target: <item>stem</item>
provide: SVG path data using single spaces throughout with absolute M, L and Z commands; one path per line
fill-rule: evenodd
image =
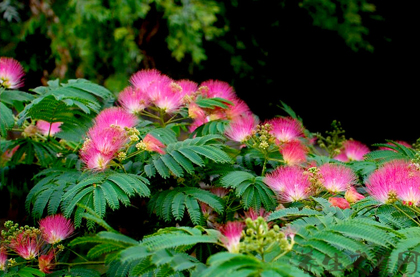
M 67 247 L 65 248 L 67 249 L 74 254 L 80 258 L 88 262 L 88 259 L 79 254 L 71 249 Z
M 267 153 L 265 153 L 264 162 L 262 171 L 261 176 L 264 176 L 266 170 L 267 158 Z
M 394 203 L 393 205 L 394 207 L 405 215 L 419 226 L 420 226 L 420 223 L 415 220 L 413 219 L 415 218 L 413 218 L 400 208 Z

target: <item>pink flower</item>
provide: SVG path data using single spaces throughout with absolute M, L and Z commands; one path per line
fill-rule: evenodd
M 321 182 L 328 192 L 337 193 L 342 191 L 346 191 L 348 187 L 356 183 L 357 177 L 351 168 L 340 164 L 326 163 L 319 167 L 319 172 L 322 178 Z
M 303 132 L 303 127 L 301 122 L 291 117 L 281 117 L 268 120 L 267 123 L 271 124 L 272 128 L 271 132 L 276 139 L 281 143 L 283 142 L 287 142 L 298 139 L 304 137 Z
M 42 245 L 42 243 L 39 236 L 35 233 L 29 232 L 31 233 L 22 232 L 11 239 L 10 246 L 10 248 L 18 254 L 18 255 L 27 260 L 29 260 L 33 259 L 38 256 Z
M 174 82 L 162 82 L 158 83 L 155 83 L 150 86 L 148 91 L 149 97 L 156 107 L 157 107 L 169 114 L 176 113 L 174 112 L 178 111 L 182 104 L 183 96 L 181 92 L 182 88 Z
M 222 229 L 220 230 L 222 234 L 221 241 L 228 250 L 229 252 L 234 253 L 239 253 L 240 247 L 240 240 L 242 236 L 242 231 L 244 227 L 244 223 L 239 221 L 230 221 L 220 228 Z
M 225 135 L 230 139 L 237 142 L 244 143 L 249 139 L 250 139 L 257 126 L 259 122 L 258 118 L 257 118 L 252 115 L 248 115 L 250 116 L 243 117 L 239 117 L 234 120 L 232 120 L 226 128 L 225 131 Z
M 142 111 L 150 105 L 150 101 L 147 94 L 145 93 L 140 89 L 136 89 L 132 87 L 128 87 L 118 94 L 118 101 L 125 110 L 132 114 L 136 114 Z
M 198 92 L 198 85 L 197 83 L 190 80 L 184 79 L 183 79 L 176 82 L 182 89 L 181 91 L 182 97 L 182 102 L 183 104 L 190 103 L 195 100 L 196 97 Z
M 115 126 L 111 127 L 101 128 L 95 126 L 89 130 L 88 133 L 89 138 L 90 138 L 94 148 L 106 156 L 112 156 L 119 151 L 118 150 L 124 146 L 128 139 L 127 135 L 125 131 Z
M 309 150 L 300 140 L 291 140 L 293 141 L 286 142 L 281 145 L 280 146 L 279 150 L 283 157 L 283 159 L 287 165 L 295 165 L 300 164 L 306 161 L 306 157 Z
M 350 187 L 349 187 L 345 193 L 345 199 L 350 203 L 354 203 L 359 201 L 364 198 L 365 198 L 365 196 L 357 192 L 357 190 L 352 186 Z
M 239 99 L 235 98 L 236 99 L 232 99 L 233 105 L 229 105 L 229 108 L 224 110 L 226 119 L 233 120 L 234 120 L 241 117 L 246 117 L 253 116 L 253 115 L 248 105 L 243 101 Z
M 190 102 L 188 106 L 188 113 L 190 118 L 195 119 L 204 119 L 206 118 L 206 114 L 205 110 L 199 107 L 195 102 Z
M 160 153 L 161 154 L 165 154 L 165 149 L 164 151 L 165 146 L 164 144 L 150 134 L 147 134 L 142 141 L 138 144 L 140 148 L 141 148 L 147 151 Z
M 41 255 L 38 259 L 38 264 L 40 271 L 44 272 L 44 273 L 48 274 L 52 272 L 51 270 L 53 269 L 55 265 L 54 266 L 53 260 L 55 256 L 55 254 L 53 250 L 52 250 L 46 255 Z
M 344 162 L 353 161 L 360 161 L 364 159 L 364 155 L 365 155 L 370 152 L 369 148 L 364 144 L 358 141 L 352 140 L 348 140 L 343 143 L 343 148 L 340 153 L 336 157 L 335 155 L 334 159 Z
M 23 82 L 23 78 L 25 74 L 22 65 L 16 60 L 12 58 L 2 57 L 0 57 L 0 87 L 3 87 L 7 89 L 14 89 L 18 88 L 23 87 L 24 83 Z
M 226 82 L 218 80 L 209 80 L 202 82 L 199 87 L 199 90 L 204 97 L 207 98 L 222 98 L 230 101 L 236 98 L 236 94 L 233 88 Z
M 85 141 L 84 145 L 80 151 L 80 154 L 82 161 L 86 164 L 87 168 L 97 171 L 103 171 L 107 168 L 108 164 L 112 161 L 114 154 L 106 155 L 102 153 L 94 147 L 94 146 L 93 142 L 89 139 Z
M 136 116 L 126 111 L 122 108 L 118 107 L 113 107 L 102 110 L 95 118 L 95 126 L 101 129 L 110 127 L 111 125 L 118 126 L 123 129 L 126 127 L 132 128 L 136 125 L 138 120 Z
M 7 263 L 7 252 L 5 247 L 1 246 L 0 249 L 0 270 L 3 271 L 6 269 Z
M 61 127 L 62 123 L 63 122 L 58 122 L 50 123 L 46 121 L 42 120 L 38 120 L 36 126 L 40 133 L 45 136 L 50 135 L 54 135 L 59 132 L 61 131 L 60 125 Z
M 202 125 L 208 122 L 208 119 L 206 118 L 197 118 L 190 124 L 189 128 L 189 132 L 191 132 L 191 133 L 196 129 Z
M 267 219 L 270 214 L 269 212 L 266 212 L 264 208 L 260 208 L 258 211 L 254 210 L 251 206 L 248 211 L 244 211 L 244 219 L 249 218 L 254 221 L 255 220 L 259 218 L 257 217 L 261 217 L 267 220 Z
M 370 175 L 366 183 L 366 190 L 371 196 L 381 202 L 386 204 L 395 202 L 398 199 L 402 200 L 404 204 L 411 205 L 418 205 L 420 202 L 420 173 L 409 161 L 401 160 L 394 160 L 384 164 Z
M 171 80 L 168 76 L 164 75 L 159 71 L 155 69 L 144 69 L 137 72 L 130 77 L 130 83 L 137 89 L 139 89 L 145 92 L 146 92 L 149 87 L 152 83 Z
M 349 203 L 346 199 L 337 197 L 331 197 L 327 200 L 331 203 L 331 206 L 333 206 L 337 207 L 341 209 L 345 209 L 350 208 L 350 204 Z
M 51 215 L 44 218 L 40 220 L 39 224 L 44 240 L 50 244 L 54 244 L 58 243 L 67 238 L 73 233 L 74 227 L 71 221 L 60 214 Z
M 221 198 L 225 197 L 229 192 L 229 189 L 228 189 L 221 187 L 212 187 L 210 190 L 210 192 Z
M 308 177 L 303 168 L 296 166 L 280 166 L 272 172 L 267 174 L 264 179 L 264 182 L 273 190 L 278 193 L 281 201 L 285 203 L 298 201 L 306 199 L 310 196 L 310 188 L 311 184 Z

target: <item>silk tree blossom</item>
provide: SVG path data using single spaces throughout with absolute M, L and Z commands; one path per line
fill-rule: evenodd
M 256 128 L 259 122 L 258 118 L 252 115 L 248 115 L 250 116 L 243 117 L 239 117 L 234 120 L 230 121 L 229 125 L 226 128 L 224 134 L 230 139 L 237 142 L 244 143 L 249 139 L 250 139 L 253 134 L 256 130 Z
M 289 142 L 304 137 L 303 131 L 304 131 L 303 127 L 300 121 L 291 117 L 279 117 L 267 121 L 272 127 L 271 133 L 280 143 Z
M 53 250 L 50 250 L 48 254 L 44 255 L 41 255 L 38 259 L 38 266 L 40 270 L 41 271 L 47 274 L 51 273 L 53 268 L 55 267 L 53 260 L 55 258 L 55 254 Z
M 350 208 L 350 204 L 345 198 L 337 197 L 331 197 L 327 200 L 331 203 L 331 206 L 337 207 L 341 209 L 346 209 Z
M 7 264 L 7 251 L 5 247 L 1 246 L 0 249 L 0 271 L 5 271 Z
M 304 169 L 298 166 L 280 166 L 272 172 L 267 174 L 264 178 L 264 182 L 274 191 L 278 193 L 280 201 L 286 203 L 290 202 L 294 202 L 306 199 L 311 195 L 310 189 L 311 183 Z
M 123 108 L 127 111 L 132 114 L 137 114 L 144 110 L 145 109 L 150 105 L 150 101 L 147 94 L 145 93 L 141 89 L 137 89 L 132 87 L 126 87 L 123 91 L 119 93 L 118 97 L 118 101 Z
M 258 217 L 261 217 L 267 220 L 269 215 L 270 215 L 270 212 L 268 212 L 263 208 L 258 209 L 260 210 L 256 210 L 251 207 L 248 211 L 244 211 L 244 215 L 243 217 L 244 219 L 249 218 L 254 221 L 258 219 Z M 273 222 L 269 222 L 268 224 L 272 223 Z
M 0 57 L 0 87 L 8 89 L 16 89 L 24 86 L 23 77 L 24 79 L 25 74 L 24 70 L 21 64 L 16 60 L 12 58 L 4 57 Z
M 334 157 L 334 159 L 344 162 L 355 161 L 359 161 L 363 160 L 365 155 L 370 152 L 370 149 L 364 144 L 359 141 L 352 140 L 348 140 L 343 143 L 343 148 L 339 154 Z
M 381 202 L 387 204 L 393 203 L 399 199 L 405 204 L 410 205 L 418 205 L 420 202 L 420 173 L 409 161 L 403 160 L 394 160 L 384 164 L 370 175 L 366 183 L 366 190 L 372 197 Z
M 95 120 L 95 126 L 99 128 L 99 129 L 106 128 L 110 127 L 112 125 L 117 126 L 123 129 L 128 128 L 132 128 L 138 123 L 138 119 L 135 115 L 131 114 L 120 107 L 113 107 L 102 110 L 96 117 Z
M 325 163 L 319 167 L 319 173 L 322 179 L 320 180 L 322 184 L 326 189 L 328 191 L 332 193 L 338 193 L 342 191 L 346 191 L 349 187 L 357 182 L 357 177 L 351 168 L 344 165 L 331 163 Z
M 222 234 L 221 241 L 224 245 L 227 250 L 231 253 L 239 253 L 240 247 L 240 240 L 242 237 L 243 233 L 244 223 L 240 221 L 230 221 L 228 222 L 222 226 L 220 230 Z
M 60 122 L 58 122 L 50 123 L 46 121 L 42 120 L 38 120 L 36 124 L 36 126 L 38 130 L 42 135 L 47 136 L 48 134 L 52 136 L 61 131 L 61 130 L 60 126 L 64 123 Z
M 195 119 L 200 119 L 204 120 L 205 119 L 207 115 L 204 109 L 200 108 L 195 102 L 190 102 L 188 106 L 188 114 L 190 118 Z
M 91 139 L 87 139 L 84 144 L 81 150 L 80 151 L 80 155 L 82 160 L 86 165 L 86 167 L 92 170 L 99 171 L 104 171 L 107 167 L 114 157 L 114 153 L 112 153 L 105 155 L 95 148 L 94 144 Z
M 128 140 L 127 132 L 116 126 L 112 125 L 112 126 L 104 128 L 100 128 L 97 126 L 95 126 L 88 131 L 88 135 L 94 148 L 106 156 L 112 156 L 117 153 L 119 149 L 123 147 Z
M 197 129 L 197 128 L 206 123 L 210 121 L 206 118 L 197 118 L 190 124 L 189 128 L 189 132 L 191 132 L 191 133 Z
M 136 146 L 137 149 L 142 149 L 151 152 L 156 152 L 161 154 L 165 154 L 165 145 L 157 139 L 150 134 L 147 134 L 143 139 L 143 140 L 139 142 Z
M 150 85 L 157 82 L 164 82 L 172 80 L 171 78 L 166 75 L 162 74 L 161 72 L 156 69 L 144 69 L 135 73 L 131 76 L 129 82 L 135 87 L 133 88 L 139 89 L 145 92 L 146 92 Z
M 168 114 L 172 114 L 178 111 L 182 105 L 183 96 L 181 92 L 182 88 L 174 82 L 168 83 L 162 83 L 156 84 L 159 87 L 158 90 L 159 93 L 152 97 L 149 95 L 150 98 L 154 105 L 164 111 Z M 150 86 L 155 87 L 155 83 Z
M 39 234 L 35 231 L 23 231 L 12 238 L 9 245 L 11 249 L 23 258 L 27 260 L 31 260 L 37 257 L 43 244 L 42 240 Z
M 211 187 L 209 191 L 217 196 L 221 198 L 225 197 L 229 192 L 230 190 L 226 188 L 222 187 Z
M 229 108 L 228 109 L 224 109 L 225 117 L 226 119 L 230 120 L 234 120 L 240 117 L 245 117 L 252 116 L 252 113 L 249 107 L 243 100 L 236 98 L 232 100 L 233 104 L 233 105 L 228 104 Z
M 357 192 L 357 191 L 354 186 L 351 186 L 346 190 L 344 198 L 345 196 L 345 198 L 350 204 L 355 203 L 365 198 L 365 196 Z
M 70 219 L 65 218 L 62 214 L 56 214 L 55 215 L 51 215 L 44 218 L 40 220 L 39 224 L 43 239 L 50 244 L 54 244 L 58 243 L 67 238 L 74 232 L 74 228 L 73 224 Z
M 230 101 L 235 99 L 236 97 L 236 93 L 233 88 L 232 86 L 231 86 L 226 82 L 218 80 L 208 80 L 201 83 L 198 88 L 203 97 L 208 98 L 222 98 Z
M 305 145 L 299 140 L 291 140 L 293 141 L 286 142 L 280 145 L 279 150 L 283 157 L 283 159 L 287 165 L 297 165 L 302 163 L 306 161 L 309 150 L 306 145 Z
M 177 83 L 181 88 L 182 89 L 180 93 L 182 94 L 182 101 L 181 99 L 182 104 L 187 104 L 193 102 L 196 98 L 198 94 L 198 84 L 195 82 L 187 79 L 183 79 L 175 82 Z

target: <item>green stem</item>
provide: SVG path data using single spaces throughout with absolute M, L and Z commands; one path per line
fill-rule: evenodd
M 405 215 L 419 226 L 420 226 L 420 223 L 415 220 L 413 219 L 415 218 L 413 218 L 400 208 L 394 203 L 393 205 L 394 207 Z
M 71 249 L 67 247 L 65 248 L 67 249 L 74 254 L 80 258 L 86 261 L 88 261 L 88 259 L 79 254 Z
M 266 166 L 268 158 L 267 159 L 267 154 L 265 154 L 263 167 L 262 170 L 261 176 L 264 176 L 266 170 Z

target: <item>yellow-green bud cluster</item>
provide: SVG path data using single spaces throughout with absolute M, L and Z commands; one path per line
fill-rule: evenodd
M 256 252 L 262 255 L 266 252 L 269 252 L 273 246 L 278 245 L 282 249 L 286 249 L 290 246 L 284 234 L 280 229 L 278 225 L 274 225 L 271 229 L 263 217 L 259 216 L 256 220 L 252 220 L 251 218 L 247 218 L 245 222 L 246 224 L 246 231 L 243 231 L 243 236 L 244 238 L 240 246 L 240 252 L 251 253 Z
M 269 124 L 267 123 L 262 125 L 258 125 L 255 132 L 253 132 L 252 137 L 254 143 L 253 143 L 252 147 L 257 147 L 263 150 L 265 150 L 270 147 L 270 145 L 274 143 L 275 142 L 275 138 L 274 137 L 270 132 L 272 128 L 273 127 Z
M 41 235 L 41 230 L 37 228 L 30 226 L 27 225 L 23 226 L 19 226 L 19 224 L 9 220 L 4 223 L 4 225 L 5 229 L 1 231 L 1 235 L 6 243 L 10 243 L 11 240 L 15 238 L 20 234 L 24 234 L 32 237 L 36 237 L 40 235 Z

